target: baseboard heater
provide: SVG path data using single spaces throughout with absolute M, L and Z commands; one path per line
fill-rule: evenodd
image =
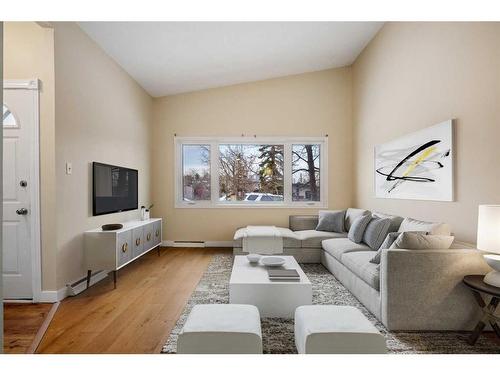
M 68 293 L 66 294 L 69 296 L 74 296 L 82 292 L 87 288 L 86 281 L 86 277 L 84 277 L 72 283 L 66 285 Z M 109 275 L 106 271 L 97 271 L 94 273 L 92 273 L 90 282 L 90 286 L 94 285 L 95 284 L 103 279 Z
M 180 241 L 174 241 L 173 243 L 173 247 L 206 247 L 206 245 L 205 241 L 182 241 L 178 240 Z
M 209 241 L 187 240 L 167 240 L 163 242 L 163 247 L 172 247 L 201 248 L 221 247 L 232 248 L 233 246 L 233 241 Z

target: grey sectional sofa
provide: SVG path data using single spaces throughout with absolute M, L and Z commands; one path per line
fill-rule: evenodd
M 321 263 L 322 245 L 323 240 L 338 238 L 347 238 L 347 232 L 342 233 L 319 231 L 315 230 L 318 223 L 318 215 L 293 215 L 289 217 L 289 228 L 280 228 L 283 238 L 283 254 L 294 256 L 299 263 Z M 237 230 L 234 237 L 233 250 L 234 255 L 244 255 L 242 242 L 244 227 Z M 366 210 L 349 209 L 346 213 L 345 222 L 346 231 L 348 231 L 353 220 Z
M 347 237 L 347 233 L 321 232 L 315 230 L 318 220 L 318 216 L 290 216 L 289 226 L 284 233 L 284 254 L 295 256 L 298 261 L 304 263 L 321 263 L 372 313 L 390 330 L 472 330 L 481 313 L 470 292 L 460 283 L 464 275 L 471 274 L 485 274 L 490 270 L 479 252 L 467 245 L 455 241 L 450 249 L 420 250 L 389 249 L 382 251 L 380 266 L 369 262 L 376 253 L 365 244 L 351 242 Z M 344 228 L 348 231 L 353 219 L 369 211 L 358 209 L 347 209 Z M 241 233 L 236 232 L 234 243 L 234 254 L 244 254 L 242 248 Z

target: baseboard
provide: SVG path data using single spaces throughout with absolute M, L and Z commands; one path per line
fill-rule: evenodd
M 233 241 L 206 241 L 205 243 L 205 247 L 227 247 L 232 248 L 233 246 Z
M 82 278 L 72 283 L 68 284 L 64 287 L 57 290 L 52 291 L 48 290 L 42 291 L 40 295 L 40 302 L 51 303 L 59 302 L 63 300 L 67 297 L 76 295 L 80 293 L 86 289 L 86 278 Z M 106 271 L 100 271 L 92 275 L 90 283 L 91 286 L 95 284 L 109 275 Z
M 192 247 L 200 248 L 204 248 L 205 246 L 205 245 L 204 241 L 174 241 L 173 247 L 185 247 L 194 248 Z
M 45 290 L 41 292 L 39 301 L 41 302 L 48 303 L 54 303 L 60 301 L 59 296 L 64 294 L 64 290 L 67 288 L 61 288 L 63 289 L 53 291 L 49 291 Z M 66 297 L 62 297 L 63 300 Z
M 233 248 L 233 241 L 202 241 L 190 242 L 186 241 L 178 242 L 171 240 L 166 240 L 162 241 L 162 247 L 195 247 L 199 248 L 216 247 L 226 247 Z
M 72 283 L 66 285 L 66 296 L 74 296 L 82 292 L 87 289 L 86 280 L 86 276 Z M 91 275 L 90 283 L 90 287 L 103 279 L 109 275 L 106 271 L 99 271 Z

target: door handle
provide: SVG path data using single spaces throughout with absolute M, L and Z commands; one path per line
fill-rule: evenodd
M 26 208 L 23 208 L 16 210 L 16 213 L 19 215 L 26 215 L 28 214 L 28 210 Z

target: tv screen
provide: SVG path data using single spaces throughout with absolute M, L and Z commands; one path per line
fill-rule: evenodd
M 93 164 L 93 214 L 94 216 L 123 211 L 134 210 L 138 208 L 138 170 L 95 162 Z

